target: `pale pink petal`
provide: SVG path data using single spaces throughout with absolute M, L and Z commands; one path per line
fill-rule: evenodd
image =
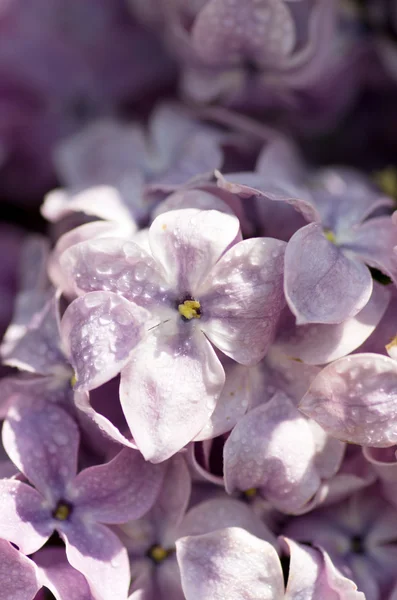
M 181 572 L 182 586 L 187 600 L 238 600 L 282 600 L 284 596 L 284 588 L 282 571 L 277 553 L 271 544 L 257 538 L 240 528 L 228 528 L 197 536 L 182 538 L 177 541 L 177 558 Z
M 338 360 L 324 368 L 314 380 L 299 406 L 300 410 L 321 425 L 327 433 L 341 440 L 366 446 L 387 447 L 397 443 L 397 363 L 390 358 L 374 354 L 356 354 Z
M 80 523 L 76 526 L 68 529 L 67 534 L 61 534 L 66 546 L 66 552 L 69 564 L 85 576 L 95 600 L 122 599 L 126 598 L 130 581 L 129 562 L 127 552 L 115 534 L 105 526 Z
M 131 352 L 143 337 L 145 332 L 144 325 L 149 319 L 149 313 L 145 310 L 116 294 L 109 292 L 91 292 L 73 301 L 66 310 L 61 323 L 61 334 L 66 352 L 75 371 L 77 382 L 75 388 L 84 391 L 95 388 L 116 376 L 130 359 Z
M 136 230 L 136 225 L 120 194 L 117 189 L 112 187 L 103 185 L 104 186 L 91 187 L 75 193 L 70 193 L 62 189 L 56 189 L 47 194 L 41 209 L 43 216 L 49 221 L 56 222 L 69 215 L 74 212 L 79 212 L 105 220 L 124 224 L 128 223 L 132 232 Z
M 143 306 L 150 306 L 161 303 L 164 299 L 165 285 L 162 274 L 154 260 L 138 245 L 128 240 L 113 238 L 103 238 L 82 242 L 69 248 L 60 256 L 60 262 L 65 277 L 78 295 L 93 291 L 107 291 L 116 293 Z
M 190 294 L 194 296 L 199 292 L 201 283 L 218 260 L 231 244 L 238 240 L 239 232 L 239 222 L 237 217 L 217 211 L 201 211 L 197 209 L 182 209 L 165 213 L 157 217 L 152 224 L 149 232 L 151 249 L 154 257 L 164 270 L 169 284 L 177 287 L 181 294 Z
M 194 438 L 203 427 L 213 411 L 218 397 L 223 387 L 225 378 L 223 368 L 212 347 L 201 332 L 197 331 L 191 334 L 181 331 L 167 335 L 161 328 L 154 330 L 136 350 L 121 374 L 120 399 L 127 422 L 137 445 L 147 460 L 158 462 L 169 458 Z M 190 327 L 190 323 L 181 324 Z
M 283 288 L 283 279 L 285 242 L 269 238 L 253 238 L 241 242 L 232 247 L 213 268 L 202 286 L 200 301 L 202 305 L 201 329 L 215 346 L 239 363 L 250 365 L 256 364 L 266 353 L 272 340 L 279 315 L 285 304 Z
M 101 221 L 86 223 L 69 231 L 61 236 L 57 242 L 49 258 L 48 267 L 48 273 L 51 280 L 55 286 L 63 291 L 67 296 L 72 297 L 75 295 L 73 282 L 70 281 L 61 268 L 60 257 L 67 249 L 79 243 L 93 239 L 107 237 L 119 237 L 124 238 L 129 236 L 130 232 L 130 227 L 125 224 L 117 224 L 113 222 Z
M 257 516 L 249 505 L 238 500 L 226 497 L 220 497 L 201 502 L 189 510 L 180 525 L 177 531 L 179 537 L 199 535 L 228 527 L 238 527 L 269 542 L 274 545 L 276 541 L 275 537 L 258 515 Z

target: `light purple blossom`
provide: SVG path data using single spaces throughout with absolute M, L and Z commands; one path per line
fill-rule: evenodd
M 236 217 L 218 212 L 188 209 L 165 213 L 156 218 L 148 231 L 152 256 L 132 242 L 112 238 L 77 244 L 64 253 L 61 258 L 64 269 L 81 297 L 74 301 L 67 310 L 62 321 L 63 338 L 77 376 L 77 389 L 92 389 L 121 372 L 120 400 L 128 423 L 136 443 L 147 459 L 158 461 L 166 459 L 194 438 L 203 427 L 213 411 L 224 384 L 224 370 L 211 344 L 241 364 L 255 364 L 263 357 L 269 347 L 284 300 L 282 289 L 282 273 L 284 242 L 263 238 L 240 241 L 239 224 Z
M 0 536 L 17 544 L 24 553 L 29 554 L 42 547 L 55 529 L 66 543 L 66 553 L 70 564 L 84 574 L 96 599 L 106 599 L 111 592 L 115 598 L 124 598 L 129 584 L 128 563 L 126 551 L 117 538 L 105 524 L 123 522 L 131 518 L 138 518 L 148 511 L 155 500 L 160 488 L 164 472 L 162 467 L 145 462 L 137 450 L 124 449 L 110 462 L 83 470 L 76 477 L 79 432 L 75 422 L 59 407 L 51 403 L 26 401 L 13 404 L 3 426 L 3 444 L 9 456 L 31 484 L 16 480 L 0 480 L 1 512 L 3 516 L 0 526 Z

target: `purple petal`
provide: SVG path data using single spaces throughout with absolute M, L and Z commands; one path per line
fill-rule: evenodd
M 393 279 L 394 283 L 397 283 L 397 255 L 394 249 L 397 245 L 397 225 L 390 216 L 383 216 L 368 220 L 359 227 L 355 228 L 349 240 L 344 245 L 347 249 L 353 252 L 363 261 L 370 266 L 380 270 Z
M 279 392 L 271 401 L 252 410 L 238 423 L 225 443 L 224 452 L 225 489 L 230 493 L 236 489 L 243 491 L 253 488 L 259 488 L 264 497 L 280 510 L 287 512 L 293 512 L 301 508 L 317 490 L 320 484 L 320 479 L 314 464 L 316 449 L 308 422 L 303 418 L 287 396 Z
M 247 600 L 282 600 L 284 593 L 283 577 L 277 552 L 270 544 L 253 536 L 249 533 L 239 528 L 229 528 L 202 535 L 182 538 L 177 541 L 177 558 L 181 572 L 182 586 L 187 600 L 225 600 L 239 600 L 243 598 Z
M 194 441 L 199 441 L 208 439 L 212 439 L 229 431 L 235 426 L 246 412 L 252 400 L 255 390 L 255 377 L 250 368 L 234 363 L 228 363 L 224 366 L 225 370 L 226 380 L 221 394 L 216 404 L 215 409 L 204 427 L 194 439 Z
M 218 397 L 224 385 L 225 375 L 221 364 L 209 342 L 201 332 L 196 331 L 189 337 L 184 331 L 167 336 L 160 327 L 152 332 L 133 354 L 132 359 L 124 369 L 121 376 L 120 399 L 126 419 L 137 445 L 147 460 L 161 462 L 174 454 L 194 438 L 203 427 L 213 411 Z
M 130 232 L 130 228 L 126 225 L 116 224 L 114 222 L 96 221 L 83 224 L 63 234 L 58 240 L 49 258 L 48 270 L 49 276 L 54 285 L 63 291 L 63 293 L 72 298 L 75 297 L 74 286 L 62 269 L 60 260 L 63 253 L 71 247 L 80 243 L 93 239 L 110 237 L 114 238 L 117 237 L 124 238 L 129 236 Z
M 25 483 L 19 481 L 2 479 L 0 482 L 0 511 L 1 515 L 0 526 L 0 536 L 17 545 L 24 554 L 30 554 L 41 548 L 53 532 L 52 519 L 51 514 L 42 496 L 33 488 Z
M 338 324 L 355 315 L 366 305 L 370 298 L 372 291 L 372 279 L 369 271 L 364 265 L 345 256 L 342 251 L 326 239 L 320 225 L 312 223 L 297 231 L 288 243 L 285 255 L 285 292 L 288 304 L 297 319 L 297 324 L 314 323 Z
M 238 240 L 239 232 L 239 222 L 237 217 L 216 211 L 201 211 L 197 209 L 182 209 L 175 211 L 171 211 L 158 216 L 151 225 L 149 235 L 151 249 L 154 257 L 163 268 L 166 274 L 168 282 L 173 286 L 177 286 L 180 292 L 195 295 L 200 289 L 200 285 L 214 265 L 231 244 Z
M 45 304 L 40 312 L 35 317 L 30 324 L 25 334 L 5 357 L 4 363 L 34 373 L 45 375 L 52 374 L 58 371 L 63 371 L 67 372 L 66 360 L 61 348 L 59 329 L 59 294 L 54 294 Z
M 79 440 L 79 431 L 77 426 L 70 416 L 61 408 L 54 404 L 49 402 L 22 399 L 10 408 L 3 426 L 2 438 L 4 447 L 13 462 L 20 470 L 48 499 L 52 499 L 54 495 L 63 493 L 67 484 L 75 475 L 77 468 L 77 460 Z
M 37 574 L 34 563 L 6 541 L 0 539 L 0 600 L 33 600 L 40 587 L 37 578 Z
M 73 188 L 85 188 L 104 183 L 116 186 L 122 181 L 131 184 L 131 176 L 135 171 L 138 163 L 145 150 L 145 141 L 143 131 L 135 125 L 129 126 L 112 119 L 103 119 L 94 121 L 78 133 L 59 144 L 55 154 L 56 165 L 62 180 L 69 186 Z
M 152 214 L 156 217 L 171 210 L 188 209 L 211 210 L 215 210 L 233 215 L 234 214 L 230 207 L 218 197 L 203 190 L 191 189 L 183 189 L 168 196 L 164 201 L 159 204 Z
M 286 538 L 281 538 L 282 545 L 291 557 L 287 588 L 285 596 L 285 600 L 297 600 L 301 598 L 317 598 L 327 600 L 366 600 L 364 594 L 357 591 L 357 587 L 354 582 L 344 576 L 335 568 L 328 555 L 323 551 L 300 545 L 293 541 Z
M 358 348 L 375 330 L 386 311 L 390 298 L 390 293 L 388 289 L 374 281 L 372 294 L 369 301 L 363 309 L 353 317 L 347 319 L 342 323 L 334 325 L 318 324 L 296 325 L 295 320 L 291 317 L 281 330 L 276 344 L 286 355 L 302 361 L 307 364 L 319 365 L 328 363 L 349 354 Z
M 101 443 L 103 443 L 103 436 L 119 444 L 133 449 L 137 449 L 136 443 L 132 440 L 130 434 L 128 438 L 114 425 L 108 417 L 95 410 L 91 404 L 89 394 L 86 392 L 76 392 L 74 396 L 75 405 L 80 412 L 76 415 L 79 420 L 82 412 L 93 425 L 95 429 L 95 433 L 100 433 L 101 437 Z M 115 398 L 108 400 L 112 401 L 116 399 Z M 84 420 L 82 426 L 85 426 Z
M 200 59 L 209 65 L 232 64 L 244 56 L 256 61 L 262 65 L 278 63 L 291 53 L 295 43 L 295 29 L 291 13 L 283 3 L 277 2 L 266 2 L 254 3 L 245 1 L 235 5 L 222 0 L 211 0 L 202 9 L 195 21 L 192 31 L 192 40 L 193 46 Z
M 102 465 L 90 467 L 79 473 L 74 482 L 74 486 L 76 498 L 75 502 L 78 507 L 89 519 L 93 519 L 103 523 L 122 523 L 132 519 L 138 519 L 149 511 L 158 495 L 162 484 L 165 469 L 163 465 L 154 465 L 145 461 L 139 451 L 125 448 L 111 461 Z
M 69 564 L 85 576 L 95 600 L 108 600 L 108 598 L 126 598 L 130 581 L 130 572 L 127 552 L 115 534 L 106 527 L 98 524 L 94 527 L 80 523 L 77 527 L 69 528 L 67 534 L 62 534 L 66 547 L 66 552 Z
M 220 497 L 201 502 L 189 510 L 178 528 L 178 537 L 199 535 L 229 527 L 238 527 L 275 545 L 276 540 L 274 536 L 257 514 L 255 514 L 251 507 L 244 503 L 235 499 L 224 497 Z
M 248 239 L 235 245 L 222 257 L 203 283 L 201 301 L 203 314 L 200 324 L 202 330 L 214 345 L 237 362 L 248 365 L 256 364 L 266 353 L 272 340 L 279 315 L 285 304 L 283 289 L 283 263 L 285 242 L 269 238 Z
M 157 264 L 143 249 L 136 244 L 127 240 L 112 238 L 104 238 L 79 243 L 67 249 L 60 258 L 60 264 L 70 285 L 74 285 L 76 293 L 80 295 L 88 292 L 101 290 L 120 294 L 129 300 L 143 306 L 148 306 L 162 301 L 165 283 Z
M 144 324 L 149 318 L 149 313 L 124 298 L 109 292 L 91 292 L 75 300 L 66 310 L 61 323 L 61 334 L 66 350 L 76 374 L 77 382 L 75 388 L 83 391 L 95 388 L 108 381 L 118 374 L 130 358 L 131 352 L 143 337 L 144 333 Z
M 175 528 L 179 525 L 185 514 L 189 502 L 191 490 L 191 477 L 185 459 L 181 454 L 177 454 L 168 461 L 168 466 L 164 478 L 163 485 L 152 510 L 151 515 L 156 523 L 157 536 L 159 541 L 163 547 L 170 547 L 174 542 Z
M 356 226 L 363 222 L 375 209 L 382 207 L 388 208 L 392 206 L 391 199 L 381 195 L 374 184 L 360 172 L 345 168 L 325 168 L 315 173 L 311 180 L 311 188 L 315 202 L 321 214 L 324 227 L 333 231 L 338 239 L 350 235 Z
M 120 194 L 117 189 L 109 186 L 98 186 L 96 187 L 90 187 L 76 193 L 69 193 L 60 189 L 53 190 L 46 196 L 41 211 L 44 217 L 51 222 L 56 222 L 73 213 L 78 212 L 107 221 L 117 222 L 123 224 L 128 223 L 133 233 L 136 229 L 136 226 L 129 211 L 126 207 Z
M 357 354 L 338 360 L 324 368 L 314 380 L 299 406 L 300 410 L 313 419 L 329 434 L 344 441 L 366 446 L 387 447 L 397 443 L 397 409 L 396 405 L 397 391 L 397 363 L 390 358 L 374 354 Z
M 53 547 L 48 547 L 35 554 L 34 560 L 38 568 L 38 572 L 41 583 L 50 590 L 57 600 L 94 600 L 85 577 L 68 563 L 64 549 Z

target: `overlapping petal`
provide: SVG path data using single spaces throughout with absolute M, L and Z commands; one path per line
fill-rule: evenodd
M 120 523 L 139 518 L 151 508 L 161 488 L 165 470 L 164 465 L 154 465 L 145 461 L 139 451 L 125 448 L 110 462 L 100 465 L 87 468 L 77 475 L 73 485 L 76 505 L 78 504 L 79 512 L 83 512 L 88 519 L 94 519 L 103 523 Z
M 396 401 L 397 393 L 397 363 L 388 357 L 374 354 L 357 354 L 337 360 L 324 368 L 314 380 L 299 406 L 300 410 L 315 420 L 331 435 L 339 439 L 364 446 L 387 447 L 397 443 L 396 425 L 397 415 Z
M 390 298 L 389 290 L 376 282 L 374 282 L 372 295 L 365 307 L 353 317 L 347 319 L 341 323 L 336 325 L 324 324 L 319 324 L 296 325 L 292 315 L 283 322 L 276 344 L 286 355 L 301 360 L 305 363 L 317 365 L 325 364 L 349 354 L 362 345 L 365 341 L 375 330 L 386 311 Z
M 250 600 L 282 600 L 284 595 L 284 587 L 282 571 L 276 550 L 268 543 L 255 537 L 242 529 L 235 527 L 216 531 L 202 535 L 183 538 L 177 541 L 177 557 L 181 572 L 182 586 L 187 600 L 222 600 L 226 598 L 230 600 L 239 600 L 243 598 Z
M 4 446 L 9 456 L 22 473 L 51 501 L 54 494 L 62 494 L 67 484 L 75 475 L 77 468 L 77 462 L 79 439 L 79 430 L 72 418 L 60 407 L 50 402 L 30 400 L 25 397 L 11 407 L 4 422 L 2 436 Z
M 145 333 L 144 326 L 149 319 L 149 312 L 113 292 L 90 292 L 74 301 L 67 309 L 63 317 L 61 325 L 61 333 L 65 348 L 75 372 L 77 380 L 76 389 L 84 391 L 97 387 L 117 375 L 128 361 L 132 351 L 142 339 Z
M 288 243 L 285 256 L 285 292 L 288 304 L 291 310 L 296 316 L 298 325 L 309 323 L 319 323 L 338 324 L 355 315 L 364 308 L 371 296 L 372 290 L 372 279 L 368 268 L 361 263 L 351 259 L 324 236 L 321 226 L 313 222 L 297 231 Z
M 1 583 L 0 590 L 0 600 L 33 600 L 40 587 L 37 574 L 34 563 L 17 550 L 9 543 L 0 539 L 0 579 Z M 72 600 L 78 600 L 77 598 Z
M 307 420 L 301 415 L 287 396 L 277 393 L 272 400 L 250 411 L 236 426 L 225 443 L 224 452 L 225 489 L 230 493 L 237 489 L 243 491 L 258 487 L 266 499 L 280 510 L 287 512 L 297 511 L 315 494 L 320 485 L 320 477 L 315 465 L 316 446 Z
M 279 315 L 285 304 L 282 281 L 284 268 L 283 263 L 285 247 L 285 242 L 268 238 L 260 238 L 242 241 L 231 248 L 219 261 L 202 284 L 201 294 L 202 312 L 201 328 L 213 344 L 223 352 L 241 364 L 251 365 L 257 363 L 266 353 L 272 340 Z
M 208 273 L 226 250 L 239 239 L 239 222 L 237 217 L 216 211 L 201 211 L 197 209 L 186 209 L 164 213 L 157 217 L 151 225 L 149 233 L 150 244 L 153 255 L 158 263 L 162 266 L 167 276 L 167 281 L 178 288 L 181 294 L 190 294 L 194 296 L 200 290 L 199 286 Z

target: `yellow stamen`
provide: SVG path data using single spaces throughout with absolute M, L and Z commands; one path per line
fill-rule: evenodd
M 75 384 L 76 386 L 77 381 L 77 377 L 75 373 L 74 373 L 70 380 L 71 387 L 74 388 Z
M 157 545 L 150 550 L 150 557 L 155 561 L 159 563 L 165 560 L 168 556 L 168 551 L 161 546 Z
M 57 507 L 53 514 L 54 518 L 58 520 L 63 521 L 67 520 L 70 515 L 71 511 L 70 507 L 66 504 L 60 503 Z
M 178 310 L 181 316 L 190 321 L 192 318 L 201 318 L 200 309 L 201 307 L 199 302 L 195 300 L 185 300 L 183 304 L 178 304 Z
M 325 229 L 324 232 L 324 234 L 327 240 L 334 244 L 336 243 L 336 239 L 335 235 L 331 230 Z
M 257 492 L 256 488 L 251 488 L 247 490 L 244 493 L 247 498 L 252 498 L 256 496 Z
M 375 173 L 374 177 L 375 181 L 379 187 L 384 193 L 392 198 L 397 199 L 397 169 L 391 166 L 386 168 Z
M 386 350 L 389 350 L 397 346 L 397 334 L 386 346 Z

